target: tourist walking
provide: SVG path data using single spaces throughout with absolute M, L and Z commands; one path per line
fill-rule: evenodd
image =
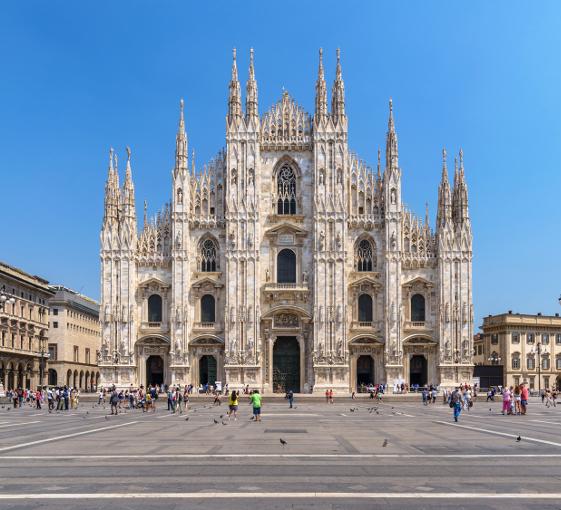
M 117 415 L 118 413 L 119 398 L 118 393 L 115 387 L 114 386 L 110 396 L 111 414 L 112 415 Z
M 450 399 L 450 406 L 453 410 L 454 421 L 457 423 L 462 410 L 462 394 L 457 386 L 452 393 Z
M 291 409 L 293 408 L 294 394 L 292 390 L 291 389 L 287 392 L 286 397 L 289 403 L 289 408 Z
M 503 404 L 502 409 L 502 413 L 503 415 L 508 414 L 510 414 L 510 405 L 511 393 L 509 389 L 510 388 L 505 387 L 503 390 L 502 395 L 502 400 Z
M 235 422 L 237 419 L 237 414 L 239 402 L 238 400 L 239 398 L 237 390 L 233 390 L 230 395 L 229 398 L 229 403 L 228 420 L 230 420 L 232 413 L 234 417 Z
M 259 422 L 261 421 L 261 409 L 262 405 L 261 394 L 260 396 L 258 389 L 254 390 L 250 397 L 250 399 L 253 409 L 253 413 L 254 421 Z

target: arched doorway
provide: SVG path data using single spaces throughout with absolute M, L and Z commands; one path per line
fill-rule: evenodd
M 158 355 L 150 355 L 146 361 L 146 385 L 163 385 L 164 381 L 164 363 L 162 357 Z
M 217 377 L 217 361 L 215 357 L 211 355 L 203 355 L 199 360 L 199 381 L 200 385 L 204 386 L 206 384 L 215 386 Z
M 361 355 L 357 360 L 357 368 L 356 372 L 357 382 L 357 389 L 359 389 L 362 385 L 366 386 L 374 383 L 374 361 L 371 355 Z
M 413 355 L 410 360 L 410 379 L 409 383 L 411 388 L 414 385 L 425 386 L 427 383 L 427 358 L 423 355 Z
M 293 336 L 279 336 L 276 340 L 273 349 L 273 391 L 279 393 L 285 392 L 291 390 L 294 392 L 300 392 L 300 348 L 297 338 Z

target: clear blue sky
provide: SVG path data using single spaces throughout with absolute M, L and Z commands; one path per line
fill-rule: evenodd
M 384 144 L 388 97 L 393 97 L 399 141 L 404 201 L 422 217 L 428 200 L 434 225 L 442 146 L 451 154 L 464 149 L 474 236 L 474 300 L 478 326 L 483 315 L 507 311 L 555 313 L 561 286 L 560 192 L 561 188 L 561 2 L 411 2 L 265 2 L 31 1 L 0 4 L 0 132 L 1 260 L 99 298 L 99 239 L 108 148 L 114 145 L 124 163 L 126 145 L 131 145 L 139 219 L 145 198 L 152 213 L 169 198 L 179 97 L 184 97 L 190 147 L 195 147 L 199 164 L 205 162 L 224 146 L 226 100 L 233 45 L 238 48 L 240 80 L 246 82 L 249 47 L 254 46 L 261 113 L 280 97 L 283 86 L 312 113 L 318 48 L 323 46 L 328 82 L 333 80 L 336 48 L 341 47 L 352 149 L 374 164 L 378 147 Z

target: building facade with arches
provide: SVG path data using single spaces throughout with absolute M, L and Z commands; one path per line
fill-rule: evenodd
M 229 84 L 226 123 L 226 146 L 208 164 L 196 169 L 194 155 L 189 157 L 182 100 L 171 183 L 171 201 L 149 220 L 145 202 L 143 228 L 138 232 L 130 149 L 127 156 L 124 184 L 120 186 L 116 155 L 111 149 L 101 235 L 102 333 L 99 363 L 103 383 L 124 387 L 152 384 L 229 384 L 231 388 L 249 385 L 265 392 L 338 390 L 351 391 L 372 383 L 443 384 L 449 386 L 471 379 L 473 366 L 472 239 L 462 151 L 454 163 L 454 184 L 449 184 L 445 150 L 443 154 L 436 226 L 431 228 L 427 211 L 424 221 L 406 209 L 401 200 L 402 171 L 399 165 L 397 137 L 391 100 L 383 166 L 380 149 L 373 169 L 349 149 L 344 83 L 339 51 L 329 105 L 321 51 L 315 90 L 314 115 L 309 115 L 285 90 L 270 110 L 260 115 L 252 50 L 243 106 L 235 51 Z

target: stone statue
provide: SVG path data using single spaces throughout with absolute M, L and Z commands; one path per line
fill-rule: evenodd
M 302 279 L 304 284 L 307 284 L 308 282 L 308 275 L 307 271 L 304 271 L 302 275 Z
M 183 192 L 181 188 L 179 188 L 177 192 L 177 198 L 178 204 L 182 204 L 183 202 Z
M 267 267 L 266 272 L 266 282 L 269 282 L 270 280 L 270 271 Z
M 325 243 L 325 233 L 323 230 L 320 232 L 319 241 L 319 249 L 322 250 L 324 249 Z

